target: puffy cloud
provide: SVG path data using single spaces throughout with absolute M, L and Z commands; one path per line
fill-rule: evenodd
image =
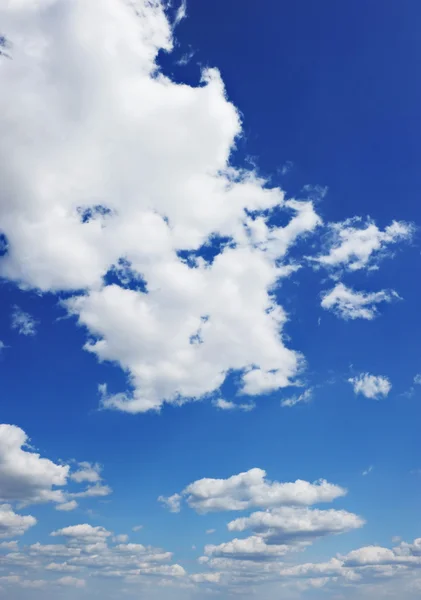
M 227 557 L 236 560 L 265 561 L 276 560 L 283 556 L 291 550 L 291 547 L 285 544 L 281 545 L 267 544 L 265 540 L 259 536 L 253 536 L 243 539 L 234 539 L 228 542 L 217 545 L 205 545 L 205 555 L 216 557 Z
M 11 327 L 16 330 L 20 334 L 26 336 L 34 336 L 36 332 L 37 321 L 29 314 L 20 309 L 18 306 L 14 306 L 11 319 Z
M 28 437 L 22 429 L 14 425 L 0 424 L 0 500 L 7 501 L 17 501 L 24 504 L 53 501 L 58 502 L 64 502 L 63 492 L 54 488 L 66 485 L 69 470 L 68 466 L 58 465 L 34 452 L 24 448 L 28 443 Z
M 209 572 L 211 573 L 201 573 L 190 575 L 190 579 L 195 583 L 219 583 L 221 577 L 221 573 L 215 573 Z
M 137 532 L 141 530 L 142 528 L 143 530 L 143 525 L 137 525 L 132 528 L 133 533 L 134 532 Z
M 79 498 L 94 497 L 102 497 L 110 495 L 112 493 L 112 489 L 107 485 L 100 484 L 96 484 L 88 487 L 83 491 L 69 494 L 70 496 Z
M 281 401 L 281 407 L 292 407 L 299 403 L 307 403 L 311 401 L 313 395 L 313 391 L 310 387 L 301 394 L 290 397 Z
M 408 241 L 412 238 L 415 229 L 410 223 L 394 221 L 382 231 L 377 226 L 374 222 L 369 219 L 363 224 L 361 218 L 352 218 L 340 223 L 330 224 L 329 254 L 310 259 L 326 267 L 340 267 L 351 271 L 355 271 L 364 268 L 376 268 L 377 262 L 384 256 L 388 254 L 388 247 L 399 242 Z
M 338 283 L 333 289 L 324 293 L 322 297 L 321 305 L 325 310 L 330 310 L 339 317 L 346 320 L 351 320 L 359 318 L 370 320 L 374 319 L 378 314 L 377 304 L 384 302 L 389 303 L 401 297 L 393 290 L 384 290 L 377 292 L 359 292 L 347 287 L 343 283 Z
M 107 531 L 104 527 L 99 526 L 95 527 L 88 524 L 78 524 L 80 525 L 69 526 L 58 530 L 51 533 L 51 536 L 56 537 L 58 536 L 76 540 L 79 542 L 90 544 L 94 544 L 98 542 L 102 542 L 111 536 L 111 532 Z
M 181 511 L 181 507 L 182 495 L 176 493 L 169 497 L 161 496 L 159 496 L 158 501 L 165 505 L 169 510 L 169 511 L 173 513 L 177 513 Z
M 355 394 L 361 394 L 370 399 L 379 399 L 388 395 L 392 386 L 389 379 L 383 376 L 377 376 L 367 373 L 363 373 L 355 377 L 347 379 L 353 386 Z
M 79 469 L 71 474 L 70 477 L 74 482 L 80 483 L 84 482 L 95 483 L 101 481 L 101 466 L 98 464 L 93 464 L 86 461 L 78 463 Z
M 343 533 L 363 526 L 365 522 L 358 515 L 342 510 L 322 510 L 292 507 L 282 507 L 264 512 L 256 512 L 247 517 L 240 518 L 230 522 L 227 527 L 231 531 L 240 532 L 250 529 L 256 534 L 262 536 L 268 544 L 288 544 L 333 534 Z
M 79 568 L 75 566 L 71 565 L 66 562 L 62 563 L 57 563 L 53 562 L 48 564 L 45 568 L 45 569 L 49 571 L 60 572 L 75 572 L 79 571 Z
M 155 61 L 159 50 L 172 48 L 172 31 L 161 2 L 141 0 L 135 2 L 77 0 L 62 11 L 60 0 L 41 0 L 37 4 L 13 3 L 13 9 L 0 7 L 2 27 L 13 48 L 13 59 L 2 64 L 3 91 L 0 98 L 0 185 L 0 219 L 8 250 L 0 259 L 0 275 L 24 287 L 50 291 L 66 290 L 76 294 L 63 304 L 89 332 L 86 349 L 102 359 L 120 365 L 129 376 L 129 392 L 104 394 L 103 406 L 133 413 L 159 409 L 165 401 L 174 403 L 201 398 L 220 387 L 229 371 L 239 371 L 242 392 L 253 396 L 289 385 L 301 363 L 300 355 L 285 346 L 281 331 L 287 317 L 272 293 L 279 280 L 300 268 L 288 260 L 288 249 L 322 223 L 311 201 L 286 200 L 280 188 L 272 188 L 254 172 L 232 167 L 229 158 L 242 129 L 238 112 L 228 100 L 218 70 L 205 70 L 201 86 L 174 83 L 160 72 Z M 280 209 L 287 215 L 286 224 L 275 218 Z
M 70 587 L 80 588 L 85 587 L 86 583 L 84 579 L 76 578 L 72 576 L 65 576 L 55 581 L 56 584 L 61 586 Z
M 213 401 L 213 405 L 221 410 L 228 411 L 233 411 L 238 410 L 248 412 L 255 408 L 255 403 L 240 404 L 229 401 L 220 398 Z
M 165 501 L 177 513 L 180 509 L 181 498 L 185 498 L 189 506 L 200 513 L 219 511 L 242 510 L 255 507 L 267 508 L 285 505 L 304 506 L 324 502 L 330 502 L 336 498 L 343 496 L 347 493 L 345 489 L 321 479 L 313 483 L 301 480 L 283 483 L 267 480 L 265 470 L 255 468 L 248 471 L 230 477 L 226 479 L 214 479 L 206 478 L 198 480 L 187 486 L 181 493 L 166 499 L 161 496 L 160 501 Z
M 10 505 L 4 504 L 0 506 L 0 538 L 9 538 L 22 535 L 30 528 L 36 524 L 37 520 L 32 515 L 22 515 L 15 513 Z

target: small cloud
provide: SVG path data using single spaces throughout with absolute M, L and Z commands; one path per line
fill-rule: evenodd
M 287 399 L 281 401 L 281 407 L 292 407 L 299 403 L 306 403 L 310 402 L 313 396 L 313 390 L 314 389 L 310 388 L 306 390 L 301 394 L 293 396 Z
M 207 531 L 206 529 L 206 534 L 209 535 L 215 533 L 216 530 L 214 529 L 208 529 Z
M 328 187 L 326 186 L 316 185 L 312 185 L 308 184 L 303 187 L 303 191 L 306 192 L 310 199 L 314 201 L 318 201 L 323 199 L 326 195 L 328 192 Z
M 401 536 L 393 536 L 392 539 L 392 543 L 399 544 L 402 540 Z
M 178 25 L 179 23 L 187 17 L 187 0 L 182 0 L 180 5 L 176 13 L 176 14 L 174 22 L 174 26 Z
M 129 538 L 130 537 L 126 534 L 122 534 L 114 536 L 113 537 L 113 542 L 118 543 L 127 543 Z
M 176 61 L 176 64 L 179 66 L 184 66 L 188 64 L 191 60 L 195 54 L 195 51 L 193 50 L 189 50 L 191 51 L 185 53 L 181 58 Z
M 414 384 L 419 385 L 421 385 L 421 373 L 417 374 L 416 374 L 413 381 L 414 381 Z
M 169 497 L 161 496 L 159 496 L 158 501 L 168 508 L 170 512 L 175 513 L 179 513 L 181 509 L 181 499 L 182 499 L 181 495 L 177 494 L 175 494 Z
M 61 504 L 58 505 L 54 508 L 59 511 L 71 511 L 77 508 L 78 507 L 78 503 L 74 500 L 71 500 L 71 501 Z
M 361 475 L 366 476 L 372 472 L 374 468 L 373 466 L 369 466 L 369 467 L 361 473 L 363 474 Z
M 255 404 L 253 403 L 237 404 L 231 401 L 227 401 L 221 398 L 213 401 L 212 403 L 215 407 L 221 410 L 227 411 L 231 411 L 238 410 L 247 412 L 251 411 L 255 408 Z
M 16 330 L 20 334 L 26 336 L 33 336 L 36 334 L 36 330 L 37 322 L 30 314 L 25 312 L 19 307 L 15 305 L 13 308 L 11 319 L 11 327 Z
M 355 377 L 348 379 L 348 382 L 352 384 L 355 394 L 361 394 L 370 399 L 374 399 L 378 400 L 382 397 L 386 397 L 389 393 L 392 386 L 389 379 L 384 376 L 377 376 L 367 373 L 363 373 Z
M 137 525 L 132 528 L 133 533 L 134 532 L 137 532 L 143 529 L 143 525 Z
M 285 175 L 289 173 L 293 168 L 294 165 L 293 162 L 288 160 L 288 161 L 285 162 L 280 169 L 281 175 Z
M 359 318 L 370 320 L 374 319 L 378 314 L 377 304 L 384 302 L 389 303 L 395 300 L 402 300 L 395 290 L 382 290 L 378 292 L 369 293 L 364 291 L 360 292 L 347 287 L 343 283 L 338 283 L 333 289 L 323 293 L 321 305 L 324 309 L 332 311 L 336 316 L 345 320 L 353 320 Z

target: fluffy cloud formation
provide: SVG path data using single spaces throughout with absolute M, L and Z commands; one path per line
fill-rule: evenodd
M 0 505 L 0 538 L 9 538 L 22 535 L 24 534 L 26 530 L 33 526 L 37 523 L 36 519 L 32 516 L 28 515 L 23 516 L 14 512 L 11 506 L 6 504 Z
M 76 0 L 64 9 L 62 0 L 41 0 L 37 4 L 15 2 L 0 10 L 0 19 L 14 59 L 3 61 L 0 138 L 0 220 L 8 251 L 0 259 L 0 275 L 24 287 L 50 291 L 80 292 L 64 304 L 88 331 L 90 341 L 84 347 L 100 359 L 119 364 L 129 375 L 129 392 L 104 394 L 103 406 L 135 413 L 160 408 L 164 401 L 175 403 L 204 396 L 220 387 L 230 369 L 240 372 L 242 392 L 256 395 L 289 385 L 300 365 L 300 354 L 285 347 L 281 332 L 287 317 L 272 293 L 279 280 L 299 268 L 286 257 L 291 246 L 322 223 L 311 201 L 285 200 L 282 190 L 270 187 L 253 172 L 234 168 L 229 158 L 241 129 L 239 114 L 227 97 L 218 71 L 205 70 L 201 86 L 178 85 L 159 72 L 155 61 L 158 51 L 172 48 L 172 31 L 160 1 Z M 286 225 L 273 217 L 280 209 L 287 217 Z
M 324 293 L 322 297 L 321 305 L 325 310 L 330 310 L 339 317 L 346 320 L 351 320 L 359 318 L 370 320 L 374 319 L 378 315 L 378 310 L 376 305 L 384 302 L 389 303 L 400 298 L 398 294 L 393 290 L 384 290 L 377 292 L 359 292 L 347 287 L 343 283 L 338 283 L 333 289 Z
M 268 544 L 261 536 L 253 536 L 243 539 L 234 539 L 228 542 L 217 545 L 205 545 L 205 555 L 216 557 L 227 557 L 234 560 L 267 561 L 276 560 L 283 556 L 291 550 L 290 546 L 284 544 L 280 545 Z
M 160 501 L 166 501 L 174 512 L 178 512 L 183 498 L 187 501 L 188 505 L 199 513 L 203 513 L 221 511 L 244 510 L 255 507 L 267 508 L 286 505 L 304 506 L 324 502 L 330 502 L 336 498 L 343 496 L 347 493 L 345 489 L 321 479 L 313 483 L 301 480 L 283 483 L 267 480 L 265 471 L 256 467 L 246 472 L 231 476 L 227 479 L 214 479 L 206 478 L 198 480 L 187 486 L 181 493 L 167 498 L 161 497 Z
M 229 531 L 241 532 L 250 529 L 256 534 L 262 536 L 268 544 L 282 544 L 313 539 L 332 534 L 343 533 L 363 526 L 365 522 L 358 515 L 342 510 L 325 510 L 291 507 L 282 507 L 268 511 L 252 513 L 250 516 L 237 519 L 228 524 Z
M 11 318 L 11 327 L 16 330 L 20 335 L 29 336 L 34 336 L 36 333 L 36 329 L 37 323 L 33 317 L 28 313 L 25 312 L 17 306 L 14 306 Z
M 84 543 L 93 544 L 106 540 L 112 534 L 104 528 L 99 526 L 95 527 L 88 524 L 81 524 L 78 525 L 66 527 L 51 533 L 51 536 L 55 537 L 59 536 L 77 540 Z
M 281 401 L 281 407 L 292 407 L 300 403 L 307 403 L 311 401 L 313 394 L 313 390 L 310 388 L 306 390 L 301 394 L 292 396 Z
M 368 373 L 363 373 L 355 377 L 347 379 L 353 386 L 355 394 L 361 394 L 370 399 L 379 399 L 388 395 L 392 386 L 390 380 L 386 377 L 372 375 Z
M 69 470 L 68 466 L 58 465 L 34 452 L 24 448 L 28 443 L 28 438 L 25 432 L 17 426 L 5 424 L 0 424 L 0 501 L 15 501 L 25 504 L 44 502 L 64 502 L 64 495 L 62 491 L 54 488 L 66 486 Z
M 403 241 L 408 241 L 412 238 L 414 229 L 410 223 L 394 221 L 382 231 L 377 226 L 374 222 L 369 219 L 363 224 L 362 219 L 357 217 L 338 223 L 330 224 L 329 254 L 313 258 L 317 263 L 326 267 L 337 267 L 346 269 L 350 271 L 354 271 L 364 268 L 376 268 L 377 262 L 388 253 L 388 246 Z
M 97 464 L 92 464 L 86 461 L 78 463 L 79 469 L 71 474 L 71 479 L 76 482 L 79 483 L 85 482 L 94 483 L 101 481 L 101 466 Z

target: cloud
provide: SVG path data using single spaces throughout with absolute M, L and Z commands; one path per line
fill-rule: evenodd
M 304 506 L 325 502 L 330 502 L 336 498 L 343 496 L 347 493 L 345 489 L 321 479 L 313 483 L 301 480 L 284 483 L 267 480 L 265 470 L 255 468 L 246 472 L 231 476 L 227 479 L 212 479 L 206 478 L 198 480 L 189 485 L 180 493 L 165 499 L 161 496 L 160 500 L 165 502 L 172 508 L 172 512 L 179 512 L 182 498 L 187 501 L 188 505 L 199 513 L 203 513 L 219 511 L 244 510 L 255 507 L 269 508 L 286 505 Z
M 399 242 L 408 241 L 412 239 L 414 231 L 413 225 L 409 223 L 394 221 L 382 231 L 377 226 L 372 220 L 367 219 L 365 223 L 358 216 L 343 222 L 331 224 L 328 244 L 330 248 L 328 254 L 310 259 L 325 267 L 337 267 L 352 271 L 368 268 L 375 268 L 380 259 L 389 254 L 388 247 Z
M 339 317 L 346 320 L 351 320 L 359 318 L 370 320 L 374 319 L 378 314 L 377 304 L 384 302 L 389 303 L 400 298 L 398 294 L 393 290 L 384 290 L 377 292 L 359 292 L 347 287 L 343 283 L 338 283 L 333 289 L 324 293 L 322 297 L 321 305 L 324 309 L 330 310 Z
M 291 507 L 282 507 L 264 512 L 256 512 L 247 517 L 243 517 L 230 522 L 227 527 L 229 531 L 241 532 L 250 529 L 256 534 L 265 539 L 266 543 L 280 545 L 312 540 L 319 537 L 346 532 L 363 526 L 366 522 L 360 517 L 347 511 L 330 509 L 325 510 Z
M 313 396 L 313 391 L 310 387 L 309 389 L 305 390 L 302 394 L 293 396 L 289 398 L 285 399 L 281 401 L 281 407 L 292 407 L 299 403 L 306 403 L 310 402 Z
M 78 503 L 74 500 L 73 500 L 60 504 L 56 506 L 56 510 L 63 511 L 71 511 L 77 508 L 78 507 Z
M 213 405 L 219 409 L 225 411 L 233 411 L 238 410 L 246 412 L 252 411 L 255 407 L 255 403 L 239 404 L 219 398 L 213 401 Z
M 55 581 L 55 583 L 61 586 L 70 587 L 81 588 L 86 586 L 86 584 L 85 580 L 78 578 L 77 578 L 70 576 L 65 576 Z
M 132 528 L 132 531 L 137 532 L 141 530 L 142 528 L 143 530 L 143 525 L 137 525 Z
M 78 483 L 84 482 L 95 483 L 101 481 L 101 466 L 98 464 L 92 464 L 85 461 L 78 463 L 79 468 L 80 467 L 78 471 L 73 472 L 70 476 L 71 479 Z
M 233 167 L 229 159 L 242 128 L 239 113 L 228 99 L 218 70 L 204 70 L 201 84 L 195 87 L 174 82 L 160 72 L 155 61 L 159 51 L 173 48 L 171 25 L 160 2 L 74 1 L 63 11 L 59 0 L 41 0 L 34 5 L 27 2 L 13 3 L 13 9 L 0 8 L 1 26 L 13 46 L 13 59 L 2 64 L 3 89 L 0 99 L 0 176 L 2 195 L 10 200 L 0 205 L 0 219 L 8 250 L 0 259 L 0 276 L 24 288 L 52 292 L 66 291 L 71 296 L 62 304 L 88 332 L 85 349 L 101 360 L 120 366 L 128 376 L 128 389 L 103 394 L 103 407 L 134 413 L 160 409 L 164 402 L 176 404 L 203 398 L 219 389 L 230 371 L 238 372 L 239 387 L 245 394 L 257 395 L 288 386 L 302 364 L 302 356 L 285 345 L 282 329 L 288 317 L 273 294 L 281 278 L 289 276 L 301 266 L 290 262 L 288 250 L 322 224 L 311 201 L 286 200 L 283 190 L 271 187 L 255 171 Z M 176 21 L 186 14 L 183 2 Z
M 287 545 L 269 545 L 259 536 L 253 536 L 243 539 L 234 539 L 229 542 L 223 543 L 219 545 L 209 545 L 205 546 L 205 553 L 207 556 L 220 557 L 227 557 L 236 560 L 264 561 L 277 560 L 291 550 L 291 547 Z
M 112 489 L 107 485 L 103 485 L 98 483 L 92 486 L 88 486 L 85 490 L 81 492 L 77 492 L 69 494 L 69 496 L 74 497 L 80 498 L 93 497 L 104 497 L 109 495 L 112 493 Z
M 0 500 L 25 504 L 44 502 L 64 502 L 63 491 L 54 488 L 66 486 L 69 471 L 69 467 L 55 464 L 51 460 L 41 457 L 35 452 L 25 448 L 28 443 L 28 438 L 25 432 L 17 426 L 5 424 L 0 424 Z
M 414 384 L 419 385 L 421 385 L 421 373 L 417 374 L 416 374 L 414 378 Z
M 20 335 L 29 336 L 34 336 L 36 333 L 37 322 L 31 315 L 21 310 L 18 306 L 14 306 L 11 318 L 11 327 L 16 330 Z
M 98 542 L 102 542 L 111 535 L 111 532 L 100 526 L 95 527 L 88 524 L 81 524 L 63 528 L 53 532 L 49 535 L 55 537 L 59 536 L 77 540 L 84 543 L 94 544 Z
M 176 513 L 180 512 L 181 508 L 181 504 L 182 496 L 176 493 L 175 494 L 169 497 L 161 496 L 159 496 L 158 501 L 165 505 L 169 510 L 170 512 L 175 513 Z
M 23 516 L 14 512 L 11 506 L 7 504 L 0 505 L 0 538 L 9 538 L 22 535 L 30 528 L 34 526 L 38 522 L 33 516 L 27 515 Z
M 213 529 L 207 529 L 205 533 L 209 535 L 210 534 L 216 533 L 214 532 L 217 530 Z
M 372 465 L 370 466 L 365 470 L 362 473 L 363 476 L 367 476 L 368 475 L 373 471 L 374 467 Z
M 347 380 L 353 385 L 354 393 L 357 394 L 361 394 L 370 399 L 375 399 L 377 400 L 388 395 L 392 386 L 389 379 L 383 376 L 375 376 L 368 373 L 361 373 L 361 374 Z

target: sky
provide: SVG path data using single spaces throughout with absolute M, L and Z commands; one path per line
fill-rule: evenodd
M 421 7 L 418 1 L 302 0 L 273 2 L 210 0 L 165 3 L 155 0 L 0 0 L 0 388 L 0 598 L 15 600 L 91 599 L 194 600 L 209 596 L 295 600 L 418 599 L 421 592 L 421 460 L 419 438 L 421 387 L 420 266 Z

